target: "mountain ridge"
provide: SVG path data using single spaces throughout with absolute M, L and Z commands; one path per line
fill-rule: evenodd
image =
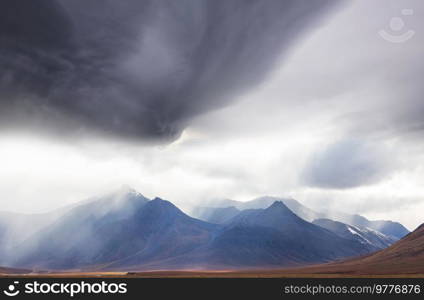
M 45 229 L 34 234 L 12 251 L 13 255 L 8 257 L 12 263 L 3 264 L 25 269 L 44 270 L 70 270 L 79 269 L 114 270 L 137 270 L 203 268 L 220 268 L 225 266 L 237 269 L 246 268 L 296 266 L 333 261 L 339 259 L 367 254 L 377 249 L 371 249 L 358 241 L 340 236 L 332 231 L 302 219 L 283 202 L 270 197 L 265 200 L 272 203 L 266 208 L 238 210 L 236 207 L 229 212 L 238 213 L 221 224 L 215 224 L 194 218 L 186 214 L 169 201 L 157 197 L 151 200 L 132 189 L 123 189 L 117 192 L 87 201 L 69 210 L 58 220 Z M 255 201 L 254 205 L 262 204 L 260 199 Z
M 243 210 L 253 208 L 265 208 L 276 201 L 282 201 L 291 210 L 297 215 L 308 222 L 312 222 L 317 219 L 330 219 L 348 224 L 354 226 L 367 227 L 392 237 L 398 240 L 409 233 L 409 230 L 407 229 L 401 224 L 397 222 L 382 220 L 371 221 L 361 215 L 336 212 L 331 213 L 327 212 L 317 212 L 305 206 L 295 199 L 289 198 L 283 198 L 268 196 L 264 196 L 245 202 L 233 200 L 225 199 L 210 202 L 208 207 L 200 207 L 193 209 L 193 213 L 196 217 L 206 221 L 208 221 L 208 216 L 213 214 L 214 210 L 224 207 L 233 206 L 239 210 Z

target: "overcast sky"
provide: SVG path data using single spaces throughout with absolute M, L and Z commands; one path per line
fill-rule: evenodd
M 25 212 L 46 211 L 129 185 L 148 197 L 160 196 L 184 207 L 222 197 L 245 201 L 263 195 L 290 196 L 316 209 L 335 209 L 362 214 L 373 219 L 389 219 L 399 221 L 411 229 L 424 222 L 424 217 L 417 213 L 424 210 L 424 86 L 422 82 L 424 75 L 424 4 L 421 0 L 335 1 L 330 0 L 244 1 L 172 1 L 105 1 L 101 7 L 93 2 L 40 0 L 37 8 L 23 7 L 15 1 L 1 1 L 0 8 L 0 106 L 0 203 L 2 210 Z

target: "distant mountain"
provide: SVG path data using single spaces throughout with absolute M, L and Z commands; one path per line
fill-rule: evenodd
M 378 231 L 386 235 L 394 237 L 398 240 L 410 233 L 408 229 L 407 229 L 401 224 L 397 222 L 383 220 L 371 221 L 362 216 L 358 215 L 342 215 L 341 213 L 340 217 L 335 217 L 336 221 L 338 219 L 352 225 L 360 226 L 370 228 Z
M 327 230 L 303 220 L 293 213 L 281 202 L 274 202 L 271 206 L 265 209 L 252 209 L 243 211 L 229 222 L 206 249 L 202 249 L 203 255 L 203 260 L 209 264 L 220 266 L 243 267 L 265 267 L 287 266 L 331 261 L 336 259 L 364 254 L 369 252 L 361 243 L 342 238 Z
M 256 198 L 250 201 L 243 202 L 229 199 L 218 199 L 211 201 L 207 202 L 207 207 L 213 208 L 228 207 L 234 207 L 240 210 L 251 209 L 257 209 L 266 208 L 273 204 L 274 202 L 279 201 L 283 202 L 291 209 L 289 206 L 290 204 L 294 208 L 301 206 L 301 204 L 295 200 L 290 198 L 283 198 L 267 196 Z M 312 211 L 305 207 L 301 208 L 307 210 Z
M 0 263 L 4 263 L 8 252 L 12 249 L 37 232 L 53 223 L 63 215 L 70 207 L 66 207 L 46 213 L 32 214 L 27 214 L 8 212 L 0 212 Z
M 207 207 L 195 207 L 192 212 L 193 216 L 212 223 L 211 217 L 215 218 L 215 216 L 221 213 L 223 208 L 227 209 L 231 207 L 236 209 L 239 211 L 249 209 L 263 209 L 268 207 L 277 201 L 281 201 L 298 216 L 307 221 L 311 222 L 316 219 L 325 217 L 324 215 L 314 211 L 304 206 L 296 200 L 289 198 L 281 198 L 266 196 L 245 202 L 226 199 L 218 200 L 208 203 Z M 221 219 L 217 219 L 222 223 L 228 222 L 228 217 Z M 232 209 L 233 216 L 236 216 L 236 211 Z M 231 213 L 228 210 L 228 215 Z
M 216 208 L 212 207 L 201 207 L 197 208 L 194 212 L 194 215 L 198 217 L 199 219 L 212 223 L 219 224 L 223 224 L 227 222 L 234 217 L 240 213 L 240 210 L 236 208 L 233 206 L 229 207 L 220 207 Z
M 263 208 L 268 207 L 268 203 L 277 201 L 281 201 L 293 212 L 298 216 L 306 221 L 311 222 L 316 219 L 324 217 L 324 214 L 315 211 L 303 205 L 295 199 L 289 198 L 282 198 L 267 196 L 257 198 L 246 203 L 255 203 L 256 208 Z
M 265 208 L 267 207 L 276 201 L 281 201 L 291 210 L 297 215 L 308 222 L 312 222 L 317 219 L 329 219 L 342 222 L 350 225 L 369 228 L 380 232 L 397 240 L 408 234 L 410 232 L 403 225 L 397 222 L 380 220 L 378 221 L 371 221 L 361 215 L 348 214 L 340 212 L 327 212 L 329 211 L 319 212 L 315 211 L 303 205 L 295 199 L 265 196 L 250 201 L 244 202 L 226 199 L 218 200 L 208 203 L 208 207 L 199 208 L 193 209 L 193 215 L 205 221 L 209 221 L 209 216 L 215 215 L 214 211 L 218 208 L 233 206 L 239 210 Z
M 37 255 L 37 250 L 42 248 L 46 250 L 50 247 L 52 251 L 51 255 L 52 259 L 56 256 L 56 252 L 64 251 L 74 243 L 88 239 L 94 240 L 86 245 L 88 246 L 76 245 L 81 247 L 81 252 L 89 252 L 95 241 L 92 227 L 94 222 L 107 219 L 111 221 L 118 219 L 122 219 L 132 214 L 136 206 L 146 204 L 148 199 L 133 190 L 127 189 L 121 189 L 119 191 L 100 197 L 84 201 L 65 212 L 59 219 L 40 230 L 34 233 L 28 238 L 13 249 L 7 260 L 12 262 L 29 256 L 29 252 L 34 251 L 34 255 Z M 49 256 L 49 253 L 45 252 L 42 256 Z M 56 246 L 57 251 L 53 250 Z M 27 222 L 31 222 L 30 218 Z
M 424 270 L 424 223 L 414 231 L 403 238 L 391 246 L 383 250 L 374 253 L 367 256 L 323 265 L 319 265 L 295 270 L 298 274 L 338 274 L 361 275 L 406 275 L 423 274 Z
M 102 209 L 102 203 L 108 202 L 111 203 L 115 200 L 122 198 L 127 194 L 131 197 L 139 195 L 136 191 L 128 187 L 124 186 L 122 188 L 108 195 L 89 199 L 75 204 L 71 204 L 55 210 L 45 213 L 29 214 L 9 212 L 0 212 L 0 253 L 3 253 L 0 258 L 0 263 L 4 262 L 3 258 L 8 251 L 19 245 L 24 241 L 45 228 L 53 224 L 74 208 L 79 207 L 87 207 L 83 205 L 90 203 L 99 207 L 92 207 L 91 210 L 101 213 Z
M 312 223 L 322 227 L 331 231 L 339 236 L 347 239 L 354 240 L 358 241 L 368 247 L 371 252 L 383 249 L 397 241 L 393 237 L 387 236 L 379 232 L 369 228 L 349 225 L 341 222 L 335 221 L 328 219 L 317 219 Z
M 102 199 L 73 209 L 49 229 L 35 236 L 23 244 L 21 248 L 26 249 L 35 249 L 22 254 L 15 264 L 17 266 L 24 266 L 39 269 L 77 269 L 87 266 L 98 266 L 102 268 L 127 268 L 182 255 L 208 242 L 212 237 L 216 226 L 190 217 L 186 215 L 172 204 L 159 198 L 149 201 L 140 194 L 127 195 L 117 199 Z

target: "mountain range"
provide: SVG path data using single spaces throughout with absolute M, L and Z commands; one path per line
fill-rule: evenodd
M 313 212 L 296 201 L 282 201 L 277 198 L 258 199 L 253 202 L 230 207 L 217 207 L 205 210 L 213 213 L 214 222 L 197 219 L 187 215 L 170 202 L 159 198 L 151 200 L 131 189 L 125 189 L 115 193 L 89 200 L 62 210 L 46 226 L 33 229 L 3 250 L 1 265 L 9 266 L 39 271 L 44 270 L 134 270 L 225 269 L 274 268 L 304 265 L 327 262 L 364 255 L 386 247 L 395 242 L 396 238 L 366 227 L 351 225 L 322 218 L 310 223 L 304 215 L 312 216 Z M 7 220 L 3 219 L 3 232 L 9 232 Z M 28 218 L 28 227 L 32 219 Z M 313 216 L 323 216 L 317 213 Z
M 194 208 L 191 213 L 194 216 L 205 221 L 221 224 L 226 222 L 237 214 L 242 210 L 248 209 L 265 208 L 269 206 L 276 201 L 281 201 L 292 211 L 301 218 L 309 222 L 319 219 L 329 219 L 347 224 L 353 226 L 371 229 L 390 237 L 395 240 L 398 240 L 409 233 L 409 230 L 405 228 L 401 223 L 384 220 L 371 221 L 364 217 L 356 214 L 348 214 L 341 212 L 317 212 L 303 205 L 295 199 L 265 196 L 250 201 L 244 202 L 226 199 L 209 202 L 207 206 L 199 206 Z

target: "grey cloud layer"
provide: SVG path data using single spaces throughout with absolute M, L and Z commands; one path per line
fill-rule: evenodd
M 352 188 L 375 183 L 382 179 L 390 173 L 393 164 L 381 149 L 378 144 L 368 143 L 358 140 L 347 139 L 337 142 L 329 146 L 320 153 L 316 153 L 307 166 L 304 178 L 305 182 L 310 186 L 325 188 L 343 189 Z
M 308 1 L 304 0 L 228 1 L 218 0 L 141 1 L 137 0 L 115 1 L 52 0 L 18 1 L 7 0 L 0 3 L 0 64 L 2 71 L 0 75 L 1 128 L 10 127 L 54 128 L 56 132 L 76 134 L 95 131 L 127 137 L 171 139 L 177 137 L 193 116 L 228 104 L 238 94 L 260 82 L 272 68 L 274 63 L 315 18 L 328 8 L 329 0 Z

